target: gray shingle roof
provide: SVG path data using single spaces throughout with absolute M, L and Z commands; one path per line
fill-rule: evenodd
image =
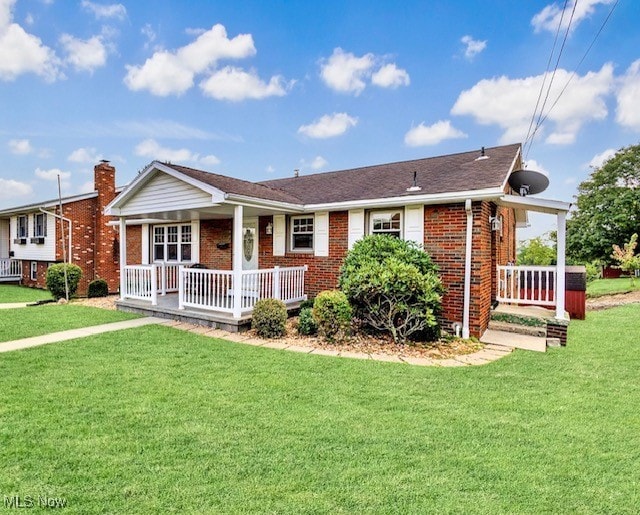
M 403 196 L 448 193 L 502 187 L 521 145 L 513 144 L 485 149 L 485 155 L 490 158 L 478 160 L 480 150 L 408 161 L 363 167 L 355 169 L 320 173 L 295 177 L 265 181 L 259 184 L 284 191 L 298 198 L 305 204 L 316 204 Z M 417 185 L 421 187 L 421 191 L 407 192 L 407 188 L 412 185 L 414 171 L 417 175 Z

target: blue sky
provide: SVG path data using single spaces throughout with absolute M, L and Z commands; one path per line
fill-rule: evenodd
M 110 3 L 96 0 L 0 0 L 0 209 L 55 197 L 60 173 L 66 195 L 90 190 L 93 164 L 105 157 L 117 167 L 117 183 L 123 185 L 155 158 L 250 180 L 263 180 L 291 175 L 297 167 L 303 174 L 459 152 L 498 144 L 524 142 L 561 19 L 562 25 L 552 63 L 556 61 L 568 21 L 574 13 L 547 104 L 547 110 L 570 79 L 569 85 L 538 131 L 526 158 L 550 175 L 551 184 L 543 197 L 571 201 L 577 186 L 601 160 L 623 146 L 639 143 L 640 131 L 640 2 L 633 0 L 581 0 L 564 2 L 495 0 L 374 2 L 370 1 L 167 1 Z M 533 218 L 533 228 L 519 235 L 525 238 L 553 227 L 553 218 Z M 582 65 L 578 64 L 612 9 L 612 15 Z

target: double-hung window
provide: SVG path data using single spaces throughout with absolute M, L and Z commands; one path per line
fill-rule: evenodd
M 25 215 L 21 215 L 17 217 L 17 237 L 22 239 L 28 237 L 28 217 Z
M 192 252 L 192 237 L 191 224 L 187 225 L 176 225 L 154 226 L 153 231 L 153 257 L 154 261 L 174 261 L 187 262 L 191 261 Z
M 45 213 L 38 213 L 34 215 L 34 237 L 39 238 L 43 238 L 47 236 L 47 222 Z
M 37 275 L 38 265 L 36 261 L 31 261 L 30 266 L 30 278 L 33 282 L 37 280 Z
M 370 234 L 385 234 L 400 238 L 402 237 L 402 214 L 400 210 L 395 211 L 375 212 L 370 213 Z
M 296 216 L 291 218 L 291 241 L 290 248 L 294 251 L 309 251 L 313 250 L 314 219 L 313 216 Z

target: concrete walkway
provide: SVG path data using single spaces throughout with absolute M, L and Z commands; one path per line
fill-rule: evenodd
M 110 323 L 58 332 L 22 339 L 0 343 L 0 353 L 27 348 L 74 339 L 81 338 L 98 334 L 143 326 L 153 324 L 167 324 L 169 320 L 152 317 L 147 317 L 130 320 Z
M 421 357 L 402 356 L 378 353 L 363 353 L 344 350 L 338 347 L 334 349 L 325 347 L 321 348 L 299 345 L 294 341 L 283 339 L 266 340 L 254 337 L 247 333 L 231 333 L 223 330 L 174 321 L 167 321 L 168 326 L 205 336 L 224 339 L 230 341 L 243 344 L 281 350 L 303 353 L 313 355 L 320 355 L 337 357 L 400 363 L 422 366 L 457 367 L 475 365 L 482 365 L 496 360 L 511 353 L 512 348 L 489 344 L 479 351 L 471 354 L 461 355 L 445 359 L 437 359 Z
M 7 309 L 22 308 L 26 307 L 31 303 L 0 303 L 0 309 Z

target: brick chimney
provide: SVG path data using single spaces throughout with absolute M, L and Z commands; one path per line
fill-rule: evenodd
M 107 281 L 110 292 L 117 292 L 119 285 L 119 266 L 117 252 L 118 231 L 113 227 L 106 224 L 114 218 L 104 215 L 104 208 L 116 197 L 115 184 L 115 168 L 107 161 L 103 161 L 94 167 L 94 187 L 98 194 L 96 201 L 95 221 L 94 274 L 95 278 L 100 278 Z

